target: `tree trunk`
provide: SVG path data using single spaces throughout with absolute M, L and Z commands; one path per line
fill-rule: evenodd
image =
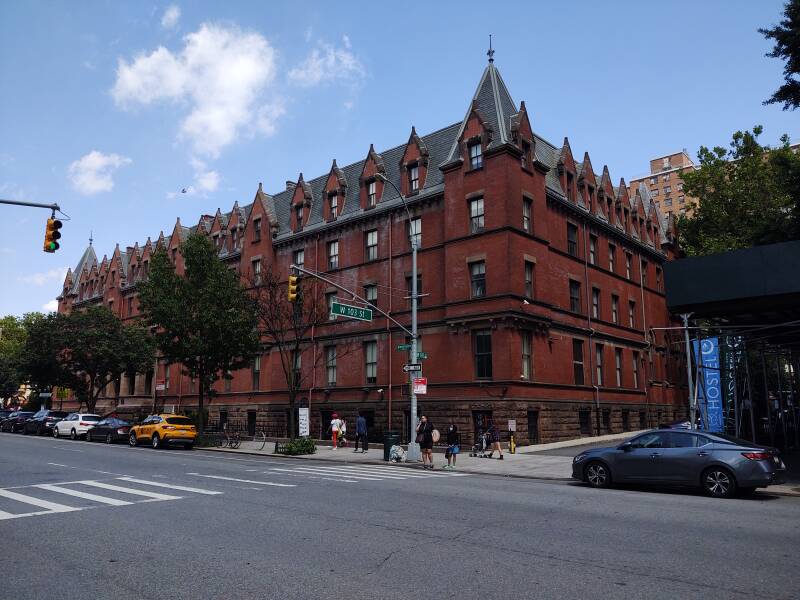
M 198 431 L 201 436 L 204 432 L 205 425 L 204 404 L 204 400 L 205 384 L 204 373 L 198 377 L 199 381 L 198 396 Z
M 289 427 L 288 436 L 291 439 L 295 439 L 296 435 L 295 434 L 296 429 L 295 422 L 295 394 L 290 392 L 289 399 L 289 408 L 288 429 Z

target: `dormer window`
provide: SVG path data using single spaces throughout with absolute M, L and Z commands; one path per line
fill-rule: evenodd
M 415 192 L 419 190 L 419 167 L 416 163 L 408 167 L 409 187 L 410 192 Z
M 521 143 L 522 148 L 521 165 L 524 169 L 530 169 L 531 151 L 531 146 L 528 142 L 524 141 Z
M 253 224 L 253 242 L 259 242 L 261 238 L 261 220 L 259 217 L 258 219 L 254 219 Z
M 230 229 L 231 241 L 231 249 L 232 251 L 237 249 L 237 232 L 236 228 L 232 228 Z
M 574 183 L 574 177 L 571 173 L 567 173 L 567 196 L 569 201 L 575 202 Z
M 367 184 L 367 207 L 371 208 L 376 206 L 377 195 L 376 186 L 376 180 L 370 180 Z
M 298 204 L 295 208 L 295 217 L 296 221 L 295 226 L 295 230 L 298 231 L 302 230 L 303 226 L 303 206 Z
M 470 161 L 470 168 L 473 170 L 482 168 L 483 162 L 482 154 L 482 150 L 480 141 L 473 143 L 468 146 Z
M 173 248 L 171 251 L 171 255 L 173 264 L 175 264 L 177 257 L 177 248 Z M 113 273 L 112 275 L 112 285 L 113 283 Z
M 213 244 L 217 249 L 219 246 L 219 235 L 217 234 L 213 234 L 212 238 L 213 242 Z
M 338 215 L 338 196 L 337 192 L 333 192 L 328 195 L 329 220 L 335 220 Z

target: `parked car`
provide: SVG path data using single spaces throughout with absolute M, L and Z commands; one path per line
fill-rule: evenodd
M 123 441 L 127 440 L 131 425 L 131 422 L 114 417 L 108 417 L 98 422 L 96 425 L 87 431 L 86 436 L 86 441 L 97 441 L 102 440 L 110 444 L 114 442 Z
M 54 424 L 66 417 L 68 413 L 64 411 L 45 410 L 41 410 L 36 413 L 25 423 L 23 433 L 34 433 L 38 435 L 52 435 Z
M 140 423 L 131 427 L 129 434 L 129 442 L 131 446 L 135 446 L 142 442 L 147 442 L 155 449 L 168 445 L 182 445 L 187 449 L 191 449 L 197 436 L 197 431 L 193 421 L 187 417 L 174 414 L 150 415 Z
M 89 429 L 97 424 L 101 419 L 101 415 L 82 413 L 72 413 L 62 420 L 57 422 L 53 428 L 53 436 L 57 438 L 64 436 L 68 436 L 74 440 L 84 436 Z
M 5 419 L 0 427 L 1 431 L 15 433 L 22 431 L 25 423 L 34 413 L 31 411 L 15 411 L 6 419 Z
M 742 494 L 752 493 L 755 489 L 781 482 L 786 468 L 776 449 L 761 446 L 724 434 L 692 430 L 660 429 L 642 433 L 616 447 L 589 449 L 573 458 L 573 478 L 587 482 L 591 487 L 603 488 L 615 483 L 639 483 L 701 487 L 708 494 L 715 497 L 731 497 L 738 491 Z
M 2 409 L 4 410 L 0 410 L 0 426 L 2 423 L 2 421 L 9 417 L 14 411 L 10 409 Z

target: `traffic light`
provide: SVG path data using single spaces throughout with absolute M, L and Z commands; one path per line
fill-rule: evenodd
M 288 298 L 289 302 L 295 302 L 297 298 L 298 290 L 297 291 L 298 286 L 297 281 L 298 281 L 298 277 L 294 275 L 289 275 L 288 280 Z
M 47 220 L 45 237 L 44 242 L 44 251 L 50 253 L 54 253 L 60 246 L 57 240 L 60 239 L 61 235 L 59 231 L 62 226 L 62 222 L 52 217 Z

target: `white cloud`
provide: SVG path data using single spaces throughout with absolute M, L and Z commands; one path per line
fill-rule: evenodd
M 150 53 L 137 56 L 130 62 L 120 58 L 112 94 L 118 106 L 125 108 L 161 101 L 179 102 L 188 109 L 180 125 L 180 137 L 189 140 L 195 153 L 204 156 L 216 157 L 224 147 L 234 142 L 248 126 L 266 135 L 274 132 L 276 119 L 284 112 L 279 99 L 270 95 L 269 84 L 274 80 L 276 69 L 275 51 L 266 39 L 258 34 L 216 24 L 202 24 L 199 30 L 184 37 L 184 47 L 175 54 L 162 46 Z
M 316 49 L 315 47 L 302 63 L 288 72 L 288 77 L 290 81 L 302 87 L 310 87 L 325 82 L 337 80 L 349 80 L 362 78 L 365 73 L 364 67 L 355 55 L 350 51 L 351 45 L 349 38 L 346 34 L 343 38 L 344 48 L 337 48 L 321 42 Z
M 19 282 L 33 285 L 41 287 L 52 281 L 60 283 L 64 281 L 67 271 L 67 267 L 62 267 L 43 272 L 37 273 L 33 273 L 26 275 L 18 276 L 17 279 Z
M 170 5 L 166 10 L 161 20 L 161 26 L 165 29 L 171 29 L 176 26 L 181 15 L 181 11 L 179 7 L 175 5 Z
M 79 192 L 86 195 L 90 195 L 100 192 L 112 191 L 114 184 L 112 177 L 115 170 L 132 162 L 132 159 L 116 154 L 105 154 L 94 150 L 79 159 L 71 163 L 68 170 L 69 176 L 74 188 Z
M 121 167 L 131 163 L 132 159 L 116 154 L 105 154 L 94 150 L 70 164 L 68 170 L 68 176 L 76 190 L 85 195 L 89 195 L 113 190 L 114 182 L 112 176 L 114 171 Z
M 54 299 L 48 302 L 42 306 L 42 310 L 46 312 L 56 312 L 58 309 L 58 301 Z

